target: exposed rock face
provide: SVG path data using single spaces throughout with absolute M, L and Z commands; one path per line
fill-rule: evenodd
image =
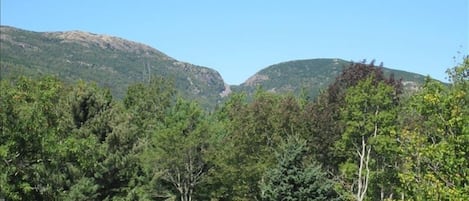
M 0 29 L 0 41 L 5 42 L 11 43 L 11 44 L 19 47 L 25 50 L 34 51 L 38 51 L 40 50 L 39 47 L 38 47 L 26 42 L 14 40 L 16 39 L 11 35 L 13 34 L 6 34 L 9 33 L 13 32 L 17 29 L 11 27 L 3 26 L 1 26 Z
M 219 94 L 221 97 L 225 97 L 232 93 L 231 86 L 225 83 L 224 86 L 225 87 L 223 91 Z
M 402 81 L 403 86 L 405 90 L 411 92 L 415 92 L 419 90 L 421 86 L 422 85 L 418 83 L 413 81 Z
M 114 50 L 130 52 L 140 54 L 155 54 L 164 55 L 163 53 L 147 45 L 135 42 L 130 41 L 117 37 L 112 36 L 95 34 L 81 31 L 70 31 L 66 32 L 47 32 L 42 34 L 47 37 L 61 39 L 63 43 L 77 43 L 90 48 L 90 45 L 95 45 L 101 48 L 106 49 L 110 49 Z M 165 59 L 171 59 L 171 58 L 165 55 Z
M 255 86 L 263 82 L 264 81 L 269 80 L 269 77 L 267 75 L 257 74 L 253 76 L 252 76 L 247 80 L 243 84 L 243 85 L 250 86 Z

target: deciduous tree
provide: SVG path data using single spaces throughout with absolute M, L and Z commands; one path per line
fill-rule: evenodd
M 351 191 L 355 193 L 356 200 L 363 200 L 370 195 L 369 191 L 370 189 L 374 194 L 377 190 L 382 196 L 372 198 L 382 200 L 386 197 L 392 197 L 394 190 L 384 181 L 380 181 L 374 178 L 379 177 L 383 174 L 390 173 L 393 167 L 392 153 L 388 153 L 387 147 L 395 147 L 397 150 L 397 141 L 395 134 L 397 119 L 396 106 L 393 101 L 393 88 L 383 82 L 376 82 L 372 76 L 360 82 L 355 86 L 349 88 L 345 95 L 345 104 L 341 109 L 341 119 L 344 124 L 344 133 L 339 141 L 336 142 L 336 149 L 337 153 L 347 159 L 340 166 L 342 174 L 345 177 Z
M 462 64 L 448 71 L 452 81 L 448 87 L 429 79 L 420 92 L 412 97 L 405 109 L 407 118 L 403 120 L 400 148 L 403 154 L 403 169 L 399 174 L 404 192 L 401 196 L 407 200 L 469 200 L 469 195 L 469 104 L 469 62 L 467 56 Z
M 161 180 L 168 183 L 176 190 L 181 201 L 192 201 L 196 189 L 208 171 L 208 167 L 206 159 L 204 155 L 208 149 L 210 136 L 209 126 L 204 113 L 197 104 L 178 99 L 175 105 L 171 107 L 163 122 L 155 132 L 152 142 L 154 146 L 154 150 L 149 150 L 149 160 L 153 161 L 154 173 L 161 173 Z

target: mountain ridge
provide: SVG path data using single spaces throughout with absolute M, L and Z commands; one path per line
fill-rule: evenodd
M 1 65 L 5 74 L 16 74 L 32 76 L 37 76 L 43 74 L 53 74 L 68 81 L 83 80 L 96 82 L 100 85 L 109 87 L 115 96 L 124 97 L 126 87 L 131 84 L 145 81 L 155 74 L 164 77 L 173 79 L 177 90 L 183 92 L 184 97 L 198 100 L 204 104 L 220 101 L 226 85 L 219 72 L 210 68 L 179 61 L 145 44 L 131 41 L 122 38 L 79 31 L 53 32 L 35 32 L 8 26 L 0 26 L 1 56 Z
M 293 92 L 297 94 L 302 93 L 304 89 L 307 89 L 308 95 L 314 97 L 316 96 L 339 76 L 343 69 L 351 65 L 354 62 L 336 58 L 319 58 L 317 59 L 309 59 L 295 60 L 277 63 L 260 70 L 237 87 L 236 86 L 236 91 L 244 91 L 249 93 L 253 93 L 259 87 L 267 91 L 284 93 Z M 405 71 L 393 69 L 385 67 L 381 67 L 385 75 L 390 76 L 391 74 L 398 79 L 402 78 L 402 80 L 405 90 L 416 91 L 419 85 L 424 82 L 425 76 Z
M 342 69 L 348 66 L 351 62 L 336 58 L 326 58 L 295 60 L 282 62 L 265 67 L 238 85 L 228 85 L 218 71 L 208 67 L 200 66 L 177 60 L 148 45 L 114 36 L 92 33 L 76 30 L 71 31 L 37 32 L 1 25 L 0 29 L 1 55 L 0 63 L 3 70 L 8 74 L 23 74 L 33 76 L 44 74 L 52 74 L 69 81 L 74 81 L 80 79 L 96 82 L 100 85 L 109 87 L 115 96 L 124 97 L 126 87 L 133 83 L 144 82 L 154 74 L 174 80 L 176 89 L 181 92 L 184 97 L 197 100 L 208 107 L 213 107 L 232 92 L 243 92 L 252 93 L 261 85 L 263 89 L 273 92 L 291 92 L 298 93 L 306 88 L 310 96 L 315 96 L 338 76 Z M 402 77 L 405 84 L 414 87 L 419 83 L 423 82 L 424 76 L 417 74 L 383 67 L 385 73 L 394 73 L 397 78 Z

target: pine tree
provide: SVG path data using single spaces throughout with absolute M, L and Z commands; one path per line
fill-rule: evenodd
M 263 182 L 261 183 L 262 195 L 263 200 L 268 201 L 311 201 L 334 200 L 341 200 L 334 188 L 334 183 L 328 179 L 326 174 L 316 162 L 311 162 L 305 161 L 306 143 L 304 140 L 300 140 L 295 137 L 291 136 L 276 154 L 277 158 L 277 162 L 276 166 L 265 174 Z

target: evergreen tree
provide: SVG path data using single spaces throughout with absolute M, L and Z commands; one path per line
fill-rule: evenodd
M 262 195 L 263 200 L 270 201 L 302 201 L 341 200 L 334 188 L 334 183 L 328 179 L 326 174 L 317 163 L 305 161 L 306 143 L 304 140 L 299 140 L 294 137 L 289 137 L 286 143 L 281 147 L 279 152 L 277 152 L 277 165 L 266 173 L 265 180 L 261 183 Z
M 133 124 L 139 129 L 138 132 L 145 133 L 147 136 L 153 133 L 157 125 L 164 120 L 167 110 L 174 101 L 175 90 L 173 86 L 173 83 L 161 77 L 156 77 L 151 79 L 148 83 L 140 83 L 129 86 L 125 97 L 123 103 L 126 108 L 132 117 L 131 122 Z

